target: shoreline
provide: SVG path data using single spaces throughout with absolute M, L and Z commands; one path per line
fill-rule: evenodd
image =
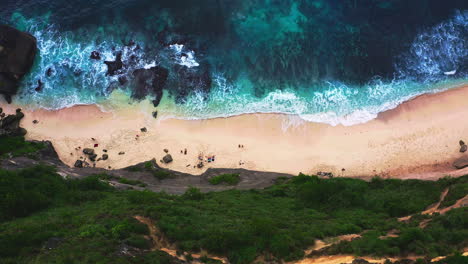
M 435 179 L 448 175 L 457 176 L 468 174 L 468 170 L 454 170 L 451 165 L 454 160 L 465 154 L 459 153 L 459 139 L 468 141 L 468 124 L 462 123 L 468 112 L 464 98 L 468 98 L 468 85 L 436 93 L 431 93 L 417 96 L 393 109 L 378 114 L 377 118 L 365 123 L 349 126 L 307 122 L 294 115 L 280 114 L 245 114 L 231 117 L 200 120 L 188 120 L 168 118 L 151 118 L 151 112 L 147 113 L 141 111 L 146 105 L 135 104 L 112 112 L 104 112 L 96 105 L 82 105 L 55 111 L 41 110 L 23 110 L 26 115 L 21 125 L 28 130 L 27 139 L 51 141 L 63 162 L 70 166 L 83 154 L 75 148 L 92 147 L 97 143 L 96 154 L 103 154 L 102 149 L 108 149 L 109 160 L 96 162 L 96 167 L 109 168 L 121 168 L 155 158 L 160 166 L 173 170 L 199 175 L 208 168 L 242 168 L 253 170 L 286 173 L 296 175 L 301 172 L 307 174 L 315 174 L 319 171 L 330 172 L 337 176 L 370 178 L 376 175 L 384 177 Z M 202 170 L 195 167 L 200 154 L 217 157 L 215 163 L 206 163 Z M 171 164 L 160 164 L 159 160 L 166 154 L 162 149 L 168 149 L 174 160 Z M 17 107 L 7 104 L 4 111 L 11 112 Z M 187 155 L 179 153 L 187 147 Z M 32 120 L 38 120 L 39 124 L 33 124 Z M 145 126 L 148 132 L 140 131 Z M 246 147 L 238 148 L 239 143 Z M 124 155 L 117 154 L 125 151 Z

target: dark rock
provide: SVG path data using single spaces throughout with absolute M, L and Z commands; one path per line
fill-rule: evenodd
M 21 128 L 16 129 L 13 134 L 19 136 L 25 136 L 27 134 L 27 130 L 25 128 L 19 127 Z
M 75 165 L 74 163 L 74 167 L 78 168 L 82 168 L 83 166 L 83 161 L 79 160 L 76 160 Z
M 105 61 L 104 63 L 107 65 L 108 69 L 106 75 L 108 75 L 112 76 L 116 74 L 116 72 L 123 68 L 122 56 L 122 52 L 118 52 L 116 56 L 116 57 L 115 61 Z
M 119 155 L 124 155 L 126 153 L 122 151 L 117 154 Z
M 197 168 L 201 168 L 200 169 L 204 167 L 204 163 L 203 162 L 199 162 L 197 165 Z
M 83 148 L 83 153 L 87 155 L 93 155 L 95 154 L 94 149 L 89 148 L 85 148 L 84 150 Z
M 40 122 L 37 120 L 33 120 L 32 123 L 34 124 L 38 124 Z
M 102 156 L 102 160 L 107 160 L 108 158 L 108 154 L 103 154 Z
M 92 59 L 97 60 L 101 60 L 101 57 L 99 52 L 97 51 L 92 51 L 90 57 Z
M 38 92 L 42 91 L 43 85 L 43 83 L 39 78 L 37 82 L 38 84 L 35 89 L 36 92 Z
M 16 94 L 18 87 L 18 81 L 10 78 L 6 75 L 2 73 L 0 73 L 0 94 L 3 94 L 5 99 L 8 102 L 6 103 L 11 103 L 11 95 L 12 95 Z
M 124 76 L 120 76 L 118 79 L 119 84 L 121 85 L 125 85 L 127 82 L 128 81 L 126 77 Z
M 17 109 L 15 114 L 10 115 L 6 115 L 8 116 L 2 118 L 0 122 L 0 135 L 20 136 L 24 136 L 27 132 L 24 128 L 20 128 L 20 122 L 23 117 L 24 119 L 24 115 L 21 111 L 21 109 Z M 4 116 L 4 113 L 1 114 Z
M 43 248 L 47 250 L 51 250 L 57 248 L 64 240 L 63 238 L 55 237 L 51 237 L 44 243 Z
M 46 71 L 46 75 L 47 77 L 51 77 L 53 73 L 53 69 L 52 68 L 48 68 Z
M 468 167 L 468 156 L 463 156 L 465 157 L 462 157 L 456 160 L 453 164 L 453 166 L 457 169 L 462 169 L 466 167 Z
M 465 145 L 465 143 L 462 139 L 461 141 L 460 139 L 459 144 L 461 146 Z
M 156 111 L 152 112 L 152 114 L 153 118 L 157 118 L 158 113 L 159 112 Z
M 96 161 L 97 155 L 98 154 L 91 154 L 90 156 L 89 154 L 89 159 L 92 161 Z
M 171 86 L 171 93 L 175 94 L 177 104 L 185 102 L 186 97 L 193 91 L 200 91 L 205 96 L 205 100 L 211 89 L 212 83 L 208 66 L 193 68 L 189 68 L 182 66 L 177 65 L 176 68 L 177 76 L 176 80 L 178 85 Z
M 463 153 L 467 151 L 468 150 L 468 146 L 466 145 L 462 145 L 460 148 L 460 152 Z
M 107 152 L 107 149 L 104 149 L 101 151 L 106 152 Z
M 12 100 L 12 98 L 10 94 L 3 94 L 5 101 L 9 104 L 11 104 Z M 1 77 L 1 73 L 0 75 Z
M 73 71 L 74 76 L 80 76 L 81 75 L 83 71 L 81 69 L 77 69 Z
M 140 129 L 142 133 L 143 132 L 147 132 L 147 128 L 145 127 L 144 127 Z
M 2 48 L 0 55 L 0 94 L 3 94 L 7 102 L 11 104 L 11 96 L 17 93 L 18 83 L 23 76 L 29 71 L 33 63 L 37 51 L 36 44 L 36 40 L 33 36 L 6 25 L 0 25 L 0 45 Z
M 136 99 L 142 99 L 148 95 L 152 95 L 156 97 L 153 101 L 153 105 L 156 107 L 162 98 L 163 93 L 163 89 L 166 83 L 169 74 L 168 70 L 160 66 L 156 66 L 149 69 L 138 69 L 133 72 L 134 79 L 135 85 L 134 89 L 132 93 L 132 97 Z
M 163 162 L 167 164 L 167 163 L 171 163 L 173 160 L 172 156 L 169 154 L 168 154 L 164 156 L 162 160 L 163 160 Z
M 3 110 L 0 106 L 0 114 L 3 113 Z
M 164 152 L 167 153 L 170 151 L 167 149 L 163 149 Z

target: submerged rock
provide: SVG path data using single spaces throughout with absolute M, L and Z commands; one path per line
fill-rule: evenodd
M 92 51 L 90 57 L 92 59 L 97 60 L 101 60 L 101 57 L 99 52 L 97 51 Z
M 11 103 L 11 96 L 16 94 L 20 80 L 30 69 L 33 63 L 37 51 L 36 40 L 32 35 L 20 31 L 12 27 L 5 25 L 0 25 L 0 94 L 3 94 L 8 103 Z
M 42 91 L 43 85 L 44 84 L 39 78 L 37 82 L 38 83 L 35 89 L 36 92 L 38 92 Z
M 122 56 L 122 52 L 118 52 L 116 56 L 116 57 L 115 61 L 105 61 L 104 63 L 107 65 L 108 69 L 106 75 L 108 75 L 112 76 L 116 74 L 116 72 L 123 68 Z
M 203 99 L 206 99 L 211 89 L 212 82 L 209 69 L 209 65 L 200 66 L 195 69 L 183 66 L 177 65 L 175 69 L 177 73 L 177 84 L 171 87 L 170 91 L 174 94 L 176 98 L 176 102 L 183 103 L 185 99 L 191 92 L 196 91 L 200 92 L 206 97 Z
M 153 101 L 153 105 L 156 107 L 159 103 L 162 98 L 163 93 L 163 89 L 166 83 L 169 73 L 168 69 L 158 66 L 148 69 L 138 69 L 133 72 L 134 80 L 134 89 L 132 93 L 132 97 L 136 99 L 142 99 L 148 95 L 152 95 L 156 97 Z

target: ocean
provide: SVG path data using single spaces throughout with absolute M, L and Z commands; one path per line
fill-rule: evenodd
M 14 102 L 32 108 L 59 109 L 81 104 L 99 104 L 109 110 L 109 100 L 115 100 L 121 104 L 135 104 L 143 100 L 151 100 L 162 95 L 150 91 L 143 94 L 136 92 L 137 79 L 135 71 L 157 67 L 167 70 L 167 80 L 162 81 L 163 91 L 162 99 L 153 109 L 163 116 L 185 119 L 202 119 L 231 116 L 249 113 L 281 113 L 295 115 L 306 121 L 327 123 L 333 125 L 352 125 L 375 119 L 378 113 L 394 108 L 401 103 L 421 94 L 438 92 L 465 84 L 468 79 L 468 4 L 464 1 L 417 0 L 413 1 L 329 0 L 196 0 L 139 0 L 89 1 L 3 0 L 0 4 L 0 21 L 32 34 L 37 38 L 39 51 L 32 70 L 24 79 Z M 118 53 L 122 54 L 123 67 L 114 75 L 109 75 L 105 61 L 114 61 Z M 92 52 L 98 52 L 100 59 L 90 59 Z

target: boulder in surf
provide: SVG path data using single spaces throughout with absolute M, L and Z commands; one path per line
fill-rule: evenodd
M 18 30 L 12 27 L 5 25 L 0 25 L 0 94 L 3 94 L 9 104 L 11 101 L 11 96 L 16 94 L 19 82 L 24 75 L 29 72 L 34 61 L 37 50 L 35 37 L 27 33 Z

